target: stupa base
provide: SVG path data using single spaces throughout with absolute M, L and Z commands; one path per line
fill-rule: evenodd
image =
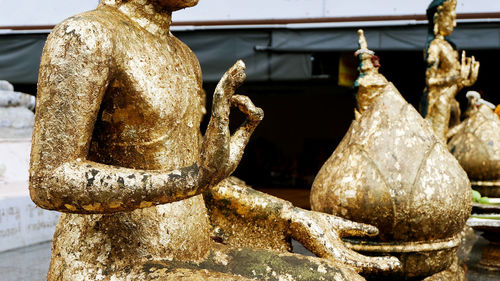
M 455 259 L 450 267 L 445 270 L 424 279 L 422 280 L 425 281 L 467 281 L 466 274 L 464 268 L 460 266 L 458 262 L 458 258 L 455 258 Z
M 453 264 L 457 262 L 456 252 L 461 242 L 461 234 L 457 234 L 452 238 L 427 242 L 375 242 L 350 239 L 345 240 L 347 246 L 352 249 L 366 255 L 375 256 L 395 256 L 402 262 L 402 270 L 393 272 L 381 273 L 384 275 L 367 276 L 369 280 L 381 278 L 388 280 L 392 279 L 396 280 L 417 278 L 420 280 L 423 278 L 431 278 L 435 275 L 440 276 L 439 274 L 447 276 L 448 269 L 451 269 Z M 445 279 L 448 280 L 466 280 L 456 277 L 459 279 Z M 440 279 L 428 279 L 431 280 L 442 280 Z
M 483 237 L 489 241 L 489 244 L 484 247 L 483 250 L 481 259 L 478 265 L 489 270 L 500 271 L 500 220 L 496 219 L 478 218 L 470 218 L 467 222 L 467 224 L 476 230 L 481 231 Z
M 473 189 L 478 191 L 482 196 L 491 197 L 500 197 L 500 180 L 495 180 L 497 181 L 471 181 L 471 185 Z
M 490 241 L 490 244 L 489 244 L 483 249 L 481 261 L 479 263 L 480 266 L 489 270 L 500 271 L 500 243 L 498 242 L 494 242 Z

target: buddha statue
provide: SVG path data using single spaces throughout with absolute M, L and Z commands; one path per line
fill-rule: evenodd
M 359 77 L 355 84 L 358 88 L 356 97 L 359 112 L 342 140 L 315 178 L 311 192 L 311 204 L 312 210 L 333 214 L 349 220 L 370 224 L 378 227 L 379 235 L 374 238 L 347 240 L 352 249 L 374 255 L 393 255 L 399 258 L 403 265 L 402 271 L 393 271 L 385 277 L 400 280 L 408 278 L 429 278 L 435 274 L 442 276 L 457 276 L 453 280 L 464 280 L 463 270 L 456 265 L 456 251 L 460 241 L 460 235 L 472 208 L 470 184 L 466 174 L 444 145 L 436 136 L 429 125 L 413 107 L 405 101 L 393 84 L 378 72 L 378 64 L 373 51 L 369 50 L 363 32 L 359 30 L 360 49 L 356 52 L 360 60 Z
M 421 107 L 421 112 L 425 119 L 429 121 L 434 131 L 441 141 L 446 144 L 446 136 L 449 128 L 459 124 L 460 109 L 458 103 L 455 99 L 456 94 L 463 88 L 473 85 L 477 79 L 479 68 L 479 64 L 474 57 L 466 57 L 464 50 L 460 62 L 453 43 L 448 38 L 456 24 L 456 14 L 455 10 L 457 2 L 456 0 L 433 0 L 427 10 L 427 15 L 429 22 L 429 34 L 425 54 L 425 59 L 427 64 L 426 77 L 426 86 Z
M 233 94 L 245 78 L 244 63 L 239 61 L 224 74 L 215 90 L 210 121 L 204 136 L 199 129 L 205 109 L 200 65 L 192 51 L 169 32 L 172 11 L 196 5 L 198 0 L 102 0 L 97 9 L 74 16 L 57 25 L 48 37 L 41 60 L 30 169 L 30 196 L 39 207 L 63 212 L 54 236 L 48 280 L 364 280 L 357 272 L 388 271 L 396 269 L 401 265 L 396 258 L 363 256 L 347 248 L 340 237 L 352 235 L 377 235 L 376 227 L 345 220 L 335 216 L 296 208 L 290 203 L 254 190 L 228 177 L 236 167 L 250 136 L 263 117 L 263 112 L 246 97 Z M 232 239 L 220 231 L 212 231 L 207 209 L 208 204 L 214 214 L 228 214 L 269 231 L 259 236 L 256 231 Z M 247 120 L 230 136 L 228 125 L 230 106 L 236 107 L 247 115 Z M 302 243 L 319 257 L 308 257 L 291 253 L 287 243 L 292 237 Z

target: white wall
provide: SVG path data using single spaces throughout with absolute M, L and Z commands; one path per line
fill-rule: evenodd
M 272 19 L 297 18 L 367 16 L 423 14 L 430 0 L 310 0 L 200 0 L 198 6 L 174 13 L 174 21 L 194 21 L 248 19 Z M 0 26 L 25 25 L 53 25 L 72 15 L 95 8 L 99 0 L 0 0 Z M 457 13 L 485 12 L 500 12 L 500 0 L 458 0 Z
M 97 0 L 0 0 L 0 26 L 13 26 L 36 25 L 54 25 L 68 17 L 88 10 L 94 9 L 97 5 L 99 1 Z
M 196 7 L 177 12 L 174 19 L 178 21 L 207 20 L 242 19 L 272 19 L 295 18 L 324 17 L 380 16 L 389 15 L 399 15 L 424 14 L 430 0 L 318 0 L 255 0 L 251 1 L 245 0 L 201 0 Z M 457 9 L 457 13 L 494 12 L 500 12 L 500 0 L 458 0 Z

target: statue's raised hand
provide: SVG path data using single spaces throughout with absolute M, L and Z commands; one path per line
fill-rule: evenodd
M 199 161 L 201 172 L 201 176 L 212 184 L 216 183 L 230 175 L 234 170 L 240 161 L 244 148 L 248 142 L 250 135 L 263 118 L 263 110 L 255 106 L 247 96 L 234 95 L 235 90 L 243 83 L 246 77 L 245 72 L 245 64 L 239 59 L 223 76 L 216 87 L 214 95 L 211 118 L 204 137 Z M 247 115 L 247 119 L 243 125 L 231 136 L 229 130 L 229 115 L 231 106 L 238 107 L 243 113 Z
M 475 57 L 473 56 L 470 58 L 466 57 L 465 51 L 463 51 L 462 54 L 461 62 L 461 66 L 460 70 L 461 72 L 462 83 L 461 83 L 463 87 L 468 87 L 473 85 L 476 81 L 478 76 L 479 68 L 479 62 L 475 60 Z

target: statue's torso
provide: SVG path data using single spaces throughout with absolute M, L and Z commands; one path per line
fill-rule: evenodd
M 95 125 L 90 157 L 104 163 L 139 169 L 171 169 L 190 165 L 194 163 L 198 154 L 200 135 L 199 127 L 202 117 L 203 104 L 204 104 L 201 86 L 201 75 L 197 59 L 187 46 L 171 35 L 166 39 L 155 37 L 139 27 L 122 24 L 118 27 L 113 27 L 115 49 L 114 60 L 114 79 L 110 81 Z
M 460 64 L 458 60 L 458 52 L 453 48 L 449 42 L 441 38 L 436 38 L 431 43 L 428 49 L 428 64 L 437 64 L 437 67 L 429 66 L 426 73 L 427 93 L 427 106 L 426 119 L 430 120 L 435 133 L 441 138 L 444 143 L 450 121 L 451 106 L 454 101 L 455 96 L 459 90 Z M 435 82 L 430 83 L 431 79 Z
M 453 48 L 449 42 L 443 39 L 435 38 L 431 43 L 428 50 L 429 54 L 428 55 L 438 62 L 438 67 L 435 73 L 431 74 L 435 77 L 443 78 L 451 76 L 460 76 L 460 64 L 458 58 L 458 52 Z M 430 93 L 434 90 L 439 90 L 442 88 L 449 88 L 455 85 L 455 82 L 451 82 L 453 83 L 438 85 L 430 86 L 428 85 Z
M 155 170 L 159 169 L 166 170 L 188 166 L 194 163 L 198 154 L 200 137 L 199 125 L 202 117 L 203 97 L 201 93 L 201 77 L 197 60 L 188 48 L 172 36 L 165 39 L 158 39 L 115 11 L 89 11 L 91 17 L 108 16 L 110 37 L 114 44 L 113 79 L 109 82 L 94 129 L 89 159 L 98 162 L 125 167 Z M 91 215 L 63 214 L 54 237 L 53 261 L 74 274 L 87 271 L 87 275 L 98 274 L 100 270 L 112 270 L 142 261 L 156 259 L 197 260 L 206 254 L 209 246 L 209 225 L 202 195 L 185 200 L 130 212 L 105 215 Z

